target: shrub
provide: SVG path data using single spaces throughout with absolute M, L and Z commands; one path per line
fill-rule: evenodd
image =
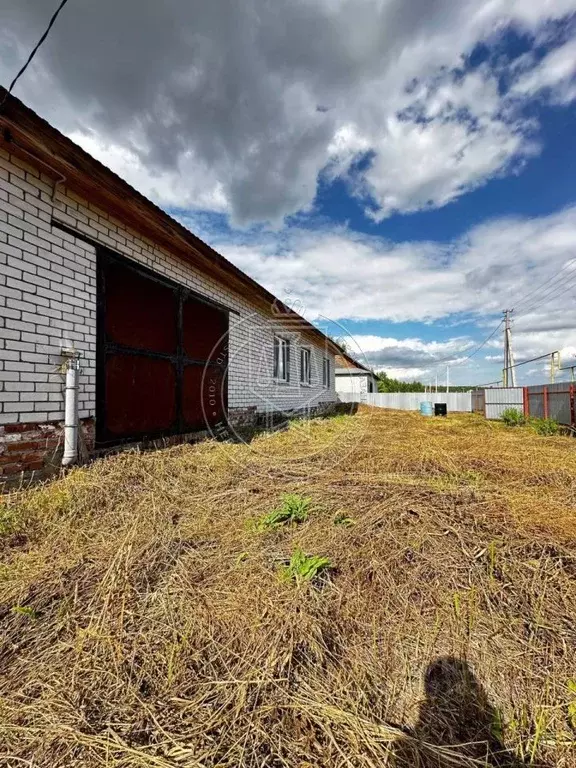
M 526 422 L 525 416 L 521 410 L 511 407 L 505 409 L 502 413 L 501 417 L 503 422 L 508 426 L 523 426 Z
M 256 522 L 256 529 L 261 532 L 272 530 L 285 525 L 302 523 L 307 520 L 312 503 L 310 498 L 300 496 L 299 494 L 285 494 L 282 498 L 280 506 L 269 513 Z
M 548 418 L 544 419 L 534 418 L 529 420 L 530 427 L 539 435 L 546 436 L 557 435 L 560 431 L 560 426 L 554 419 Z
M 560 431 L 560 426 L 554 419 L 546 418 L 538 418 L 530 417 L 526 418 L 521 410 L 514 408 L 507 408 L 502 413 L 502 421 L 508 426 L 512 427 L 528 425 L 533 431 L 540 435 L 545 436 L 557 435 Z

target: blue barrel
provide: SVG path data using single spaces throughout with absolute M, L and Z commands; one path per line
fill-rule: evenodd
M 434 411 L 433 407 L 433 403 L 430 401 L 421 401 L 420 404 L 420 411 L 421 415 L 426 416 L 432 416 Z

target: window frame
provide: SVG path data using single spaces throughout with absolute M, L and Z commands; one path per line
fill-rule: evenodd
M 273 365 L 273 378 L 276 383 L 287 384 L 290 382 L 290 339 L 275 333 L 274 338 Z M 282 360 L 283 376 L 279 375 L 281 358 Z
M 322 385 L 324 389 L 329 389 L 331 385 L 331 362 L 330 358 L 325 356 L 323 359 L 322 372 Z
M 300 346 L 300 386 L 312 386 L 312 351 L 310 347 L 306 346 Z M 306 369 L 304 361 L 307 357 L 307 378 L 303 377 Z

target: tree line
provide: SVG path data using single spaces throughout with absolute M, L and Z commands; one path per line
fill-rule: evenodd
M 378 380 L 378 390 L 380 393 L 399 392 L 425 392 L 425 385 L 421 381 L 414 380 L 410 382 L 401 381 L 389 376 L 384 371 L 377 374 Z M 450 392 L 465 392 L 471 390 L 470 386 L 451 386 L 449 388 Z M 445 387 L 438 385 L 438 392 L 445 392 Z

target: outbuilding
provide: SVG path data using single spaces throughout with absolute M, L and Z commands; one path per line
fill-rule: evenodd
M 320 413 L 336 401 L 334 355 L 340 350 L 333 341 L 14 97 L 8 96 L 0 115 L 0 476 L 5 478 L 23 472 L 40 472 L 59 461 L 65 441 L 69 461 L 113 446 L 161 440 L 165 443 L 205 433 L 225 436 L 238 427 L 294 415 Z M 65 402 L 69 405 L 68 428 L 64 430 Z
M 336 392 L 343 395 L 364 397 L 365 395 L 378 392 L 378 379 L 375 373 L 368 367 L 349 355 L 341 352 L 336 355 L 335 360 L 335 382 Z

